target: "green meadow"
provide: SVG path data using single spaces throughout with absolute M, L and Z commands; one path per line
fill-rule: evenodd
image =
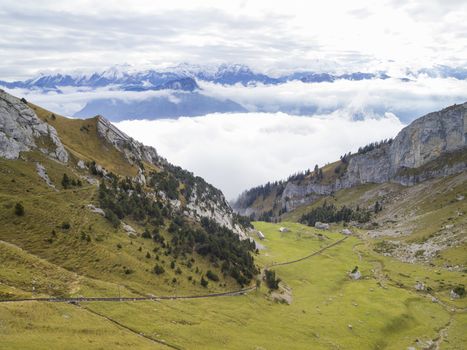
M 314 256 L 294 264 L 272 267 L 281 280 L 279 292 L 270 293 L 263 281 L 259 289 L 242 296 L 198 299 L 194 300 L 170 300 L 146 302 L 91 302 L 78 305 L 30 302 L 0 304 L 0 336 L 7 349 L 104 349 L 113 348 L 158 349 L 162 348 L 195 349 L 408 349 L 462 349 L 466 343 L 466 298 L 452 302 L 449 297 L 450 287 L 467 281 L 465 273 L 431 269 L 421 265 L 405 264 L 373 252 L 370 243 L 357 237 L 350 238 Z M 294 223 L 273 224 L 257 222 L 254 227 L 263 232 L 266 238 L 260 242 L 264 247 L 257 256 L 258 264 L 264 268 L 273 264 L 297 259 L 327 246 L 343 237 L 339 232 L 321 231 Z M 422 281 L 431 288 L 430 293 L 415 291 L 416 281 Z M 352 280 L 347 275 L 357 265 L 362 274 L 361 280 Z M 282 226 L 289 228 L 291 232 L 282 233 L 277 229 Z M 288 304 L 281 296 L 287 294 Z

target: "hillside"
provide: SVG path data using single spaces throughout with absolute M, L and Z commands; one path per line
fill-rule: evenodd
M 100 116 L 88 119 L 68 119 L 0 91 L 0 347 L 7 349 L 285 349 L 461 349 L 467 340 L 465 333 L 467 300 L 464 296 L 466 280 L 466 171 L 453 171 L 466 155 L 458 151 L 443 153 L 415 169 L 406 169 L 397 177 L 414 179 L 410 186 L 392 181 L 358 184 L 326 194 L 315 195 L 315 199 L 281 212 L 282 223 L 252 222 L 235 214 L 220 191 L 185 170 L 172 165 L 152 148 L 143 145 L 130 138 Z M 319 179 L 319 186 L 333 186 L 351 166 L 352 159 L 358 160 L 374 151 L 369 149 L 316 171 L 293 176 L 289 182 L 296 186 Z M 317 215 L 337 215 L 330 208 L 338 208 L 340 215 L 363 215 L 374 210 L 376 201 L 380 205 L 367 222 L 340 220 L 324 230 L 309 226 Z M 255 198 L 255 204 L 271 207 L 290 183 L 270 184 L 267 197 Z M 384 142 L 376 151 L 390 146 Z M 342 211 L 343 205 L 354 211 Z
M 242 214 L 256 217 L 277 217 L 300 206 L 312 203 L 323 196 L 330 195 L 338 191 L 369 183 L 396 183 L 405 186 L 410 186 L 432 178 L 443 177 L 463 172 L 466 168 L 467 162 L 466 144 L 467 140 L 467 103 L 446 108 L 441 111 L 432 113 L 418 119 L 405 128 L 392 140 L 387 140 L 362 147 L 358 153 L 343 155 L 340 160 L 317 169 L 293 176 L 286 181 L 271 183 L 245 191 L 233 205 L 236 211 Z
M 87 119 L 68 119 L 0 91 L 0 236 L 2 266 L 9 266 L 0 272 L 0 292 L 2 299 L 23 296 L 72 296 L 133 295 L 189 293 L 234 289 L 249 283 L 256 271 L 252 254 L 253 246 L 245 237 L 246 227 L 232 211 L 221 192 L 198 177 L 169 163 L 152 148 L 144 146 L 125 135 L 102 117 Z

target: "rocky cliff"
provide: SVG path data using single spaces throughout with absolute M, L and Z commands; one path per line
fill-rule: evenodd
M 370 151 L 359 154 L 353 154 L 338 165 L 343 171 L 330 180 L 313 176 L 276 183 L 266 191 L 262 191 L 257 188 L 244 192 L 233 205 L 237 212 L 246 215 L 258 215 L 265 212 L 269 212 L 276 215 L 283 211 L 289 211 L 301 205 L 311 203 L 321 196 L 330 194 L 341 189 L 348 188 L 367 183 L 375 183 L 394 182 L 409 186 L 430 178 L 444 176 L 464 171 L 467 166 L 466 152 L 467 132 L 467 103 L 459 105 L 454 105 L 437 112 L 434 112 L 417 119 L 399 133 L 392 142 L 383 143 Z M 266 199 L 274 205 L 264 205 Z
M 158 188 L 157 184 L 152 186 L 146 186 L 148 193 L 159 199 L 164 199 L 169 205 L 192 219 L 199 220 L 204 217 L 209 218 L 235 232 L 242 238 L 246 237 L 245 228 L 238 223 L 232 209 L 225 199 L 221 191 L 185 170 L 175 166 L 159 155 L 153 147 L 146 146 L 125 134 L 103 117 L 99 116 L 91 119 L 75 132 L 82 134 L 84 130 L 87 137 L 92 137 L 89 133 L 91 121 L 95 122 L 96 135 L 98 139 L 93 141 L 104 144 L 103 150 L 114 147 L 124 158 L 124 164 L 136 170 L 137 175 L 131 179 L 144 187 L 158 171 L 179 184 L 183 191 L 176 189 L 176 198 L 170 198 L 165 188 Z M 88 168 L 90 161 L 94 161 L 95 172 L 105 177 L 110 175 L 110 171 L 99 162 L 107 156 L 97 154 L 98 150 L 84 158 L 79 158 L 86 152 L 79 148 L 80 143 L 73 143 L 73 138 L 68 135 L 66 141 L 62 141 L 58 132 L 51 124 L 56 123 L 59 117 L 48 112 L 46 118 L 39 118 L 35 111 L 43 110 L 38 107 L 31 108 L 25 100 L 21 100 L 0 90 L 0 158 L 17 159 L 21 157 L 21 152 L 25 152 L 38 150 L 53 159 L 77 170 Z M 97 184 L 100 179 L 86 176 L 86 180 Z M 145 163 L 154 167 L 150 170 L 145 168 Z M 72 157 L 67 149 L 72 150 Z
M 63 145 L 54 128 L 46 123 L 42 122 L 31 108 L 27 104 L 25 100 L 21 100 L 0 90 L 0 157 L 8 159 L 16 159 L 20 156 L 20 152 L 36 149 L 63 163 L 68 162 L 68 154 Z

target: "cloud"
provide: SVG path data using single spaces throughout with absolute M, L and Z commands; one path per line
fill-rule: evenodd
M 82 0 L 72 1 L 3 1 L 0 6 L 0 77 L 4 79 L 26 78 L 44 69 L 66 70 L 70 67 L 99 70 L 112 64 L 131 63 L 137 65 L 155 65 L 180 62 L 205 63 L 233 62 L 247 64 L 259 70 L 280 71 L 292 68 L 309 68 L 336 67 L 347 70 L 379 67 L 392 60 L 402 65 L 427 66 L 434 64 L 465 63 L 466 54 L 465 23 L 467 8 L 465 1 L 417 0 L 408 1 L 390 0 L 384 2 L 332 0 L 324 2 L 305 2 L 301 0 L 280 1 L 208 0 L 197 2 L 186 0 L 160 1 L 141 0 L 101 1 Z
M 199 83 L 206 95 L 221 98 L 227 98 L 241 104 L 251 111 L 260 111 L 273 112 L 282 111 L 294 114 L 304 114 L 327 113 L 337 110 L 345 110 L 356 117 L 369 114 L 382 115 L 386 112 L 392 112 L 405 122 L 410 121 L 429 112 L 440 109 L 455 103 L 462 103 L 467 101 L 467 80 L 460 80 L 449 78 L 433 78 L 422 76 L 409 82 L 405 82 L 396 78 L 382 80 L 377 79 L 357 81 L 339 80 L 332 83 L 303 83 L 299 81 L 294 81 L 279 85 L 267 85 L 245 86 L 241 85 L 225 86 L 204 82 Z
M 233 199 L 242 191 L 253 186 L 285 178 L 293 173 L 337 160 L 344 153 L 357 150 L 357 148 L 370 142 L 395 136 L 403 125 L 395 116 L 389 113 L 379 118 L 370 117 L 357 121 L 353 120 L 345 111 L 337 111 L 331 114 L 312 117 L 301 117 L 278 113 L 215 114 L 193 118 L 180 118 L 176 120 L 141 121 L 127 121 L 116 123 L 117 127 L 136 139 L 146 144 L 154 146 L 158 152 L 172 162 L 194 172 L 222 190 L 229 199 Z
M 198 82 L 202 89 L 202 94 L 224 100 L 229 99 L 240 104 L 252 112 L 282 112 L 299 115 L 327 114 L 337 110 L 343 110 L 357 119 L 364 115 L 380 116 L 387 112 L 393 113 L 405 123 L 425 114 L 456 103 L 463 103 L 467 101 L 467 80 L 459 80 L 451 78 L 433 78 L 421 75 L 408 83 L 396 78 L 383 80 L 379 79 L 358 81 L 340 80 L 330 83 L 305 83 L 294 81 L 278 85 L 268 85 L 244 86 L 240 84 L 231 86 L 202 82 Z M 119 99 L 130 102 L 143 100 L 153 97 L 165 96 L 173 102 L 178 102 L 177 97 L 167 90 L 138 92 L 134 91 L 121 91 L 114 87 L 109 87 L 96 89 L 67 87 L 62 89 L 62 93 L 51 92 L 45 93 L 37 90 L 7 89 L 7 91 L 19 97 L 25 97 L 33 102 L 56 112 L 66 115 L 72 115 L 83 108 L 88 101 L 105 98 Z

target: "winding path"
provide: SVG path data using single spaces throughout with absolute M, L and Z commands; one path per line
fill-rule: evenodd
M 201 295 L 175 296 L 161 296 L 139 297 L 82 297 L 60 298 L 27 298 L 4 300 L 0 300 L 1 303 L 33 301 L 46 302 L 65 302 L 69 303 L 90 302 L 117 302 L 140 301 L 149 301 L 170 300 L 193 299 L 211 298 L 216 297 L 234 296 L 243 295 L 257 288 L 255 286 L 242 289 L 219 293 L 213 293 Z
M 332 247 L 341 243 L 347 239 L 348 239 L 348 236 L 345 237 L 329 245 L 324 247 L 319 250 L 304 257 L 295 260 L 283 262 L 281 263 L 274 263 L 268 267 L 270 267 L 281 266 L 296 263 L 307 259 L 319 254 L 328 249 Z

